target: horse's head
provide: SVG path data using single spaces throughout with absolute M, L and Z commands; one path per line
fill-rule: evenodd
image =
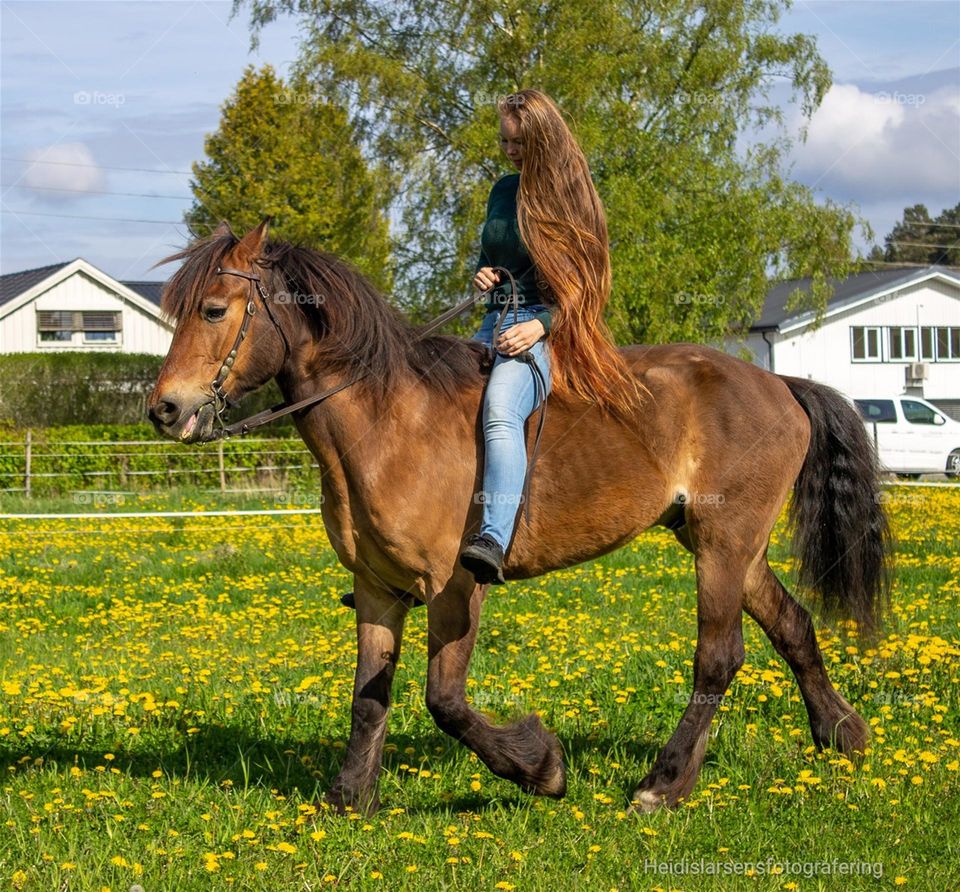
M 162 309 L 177 321 L 174 336 L 146 409 L 158 433 L 188 443 L 216 439 L 221 411 L 278 374 L 285 359 L 284 338 L 277 324 L 263 280 L 268 270 L 257 264 L 265 245 L 267 226 L 266 220 L 239 240 L 224 222 L 214 234 L 166 260 L 185 260 L 163 291 Z

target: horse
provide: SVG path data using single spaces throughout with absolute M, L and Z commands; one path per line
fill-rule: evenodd
M 187 443 L 208 442 L 222 434 L 221 410 L 274 378 L 288 403 L 326 396 L 293 413 L 296 428 L 321 468 L 322 518 L 337 559 L 355 576 L 357 654 L 349 739 L 342 766 L 324 798 L 338 810 L 372 812 L 379 808 L 378 784 L 393 680 L 406 614 L 416 602 L 426 603 L 428 634 L 426 704 L 438 727 L 474 752 L 492 773 L 533 794 L 561 798 L 568 783 L 561 745 L 536 714 L 498 726 L 467 703 L 466 682 L 487 585 L 479 585 L 457 560 L 465 539 L 480 524 L 483 450 L 480 406 L 489 368 L 482 343 L 450 335 L 423 336 L 351 263 L 332 254 L 268 238 L 266 222 L 238 238 L 226 224 L 163 262 L 183 261 L 162 292 L 162 308 L 177 326 L 147 406 L 158 433 Z M 839 393 L 817 382 L 777 375 L 706 345 L 669 344 L 618 347 L 648 394 L 632 418 L 615 418 L 596 404 L 553 392 L 530 492 L 530 522 L 517 524 L 502 567 L 507 581 L 531 578 L 608 554 L 655 525 L 667 527 L 695 560 L 698 624 L 691 696 L 673 733 L 630 798 L 634 811 L 676 806 L 695 789 L 716 707 L 744 661 L 742 613 L 756 620 L 795 676 L 808 713 L 813 743 L 855 757 L 870 739 L 867 724 L 830 682 L 809 613 L 786 589 L 767 563 L 770 533 L 791 491 L 790 515 L 801 585 L 817 596 L 816 607 L 869 635 L 879 630 L 888 601 L 891 545 L 872 445 L 856 412 Z

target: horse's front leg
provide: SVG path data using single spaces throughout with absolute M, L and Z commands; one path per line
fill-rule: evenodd
M 559 743 L 554 735 L 546 731 L 537 715 L 533 713 L 517 723 L 496 727 L 467 703 L 465 692 L 469 664 L 477 633 L 481 606 L 488 586 L 477 586 L 469 575 L 458 571 L 444 590 L 428 605 L 428 654 L 427 707 L 442 730 L 474 751 L 494 774 L 512 781 L 528 792 L 560 798 L 566 793 L 566 774 Z
M 379 799 L 377 791 L 392 683 L 400 651 L 403 626 L 408 606 L 390 590 L 370 583 L 357 575 L 355 582 L 356 614 L 358 642 L 358 653 L 352 707 L 351 731 L 344 763 L 325 799 L 343 812 L 347 807 L 370 813 L 379 809 Z

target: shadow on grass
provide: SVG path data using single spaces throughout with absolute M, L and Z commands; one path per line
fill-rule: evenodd
M 19 748 L 7 745 L 0 748 L 0 769 L 5 775 L 39 769 L 66 771 L 75 766 L 89 772 L 102 765 L 108 771 L 115 768 L 126 777 L 149 779 L 159 769 L 167 779 L 241 790 L 258 789 L 274 791 L 286 796 L 299 794 L 306 802 L 318 800 L 334 781 L 345 753 L 345 738 L 324 746 L 316 739 L 281 739 L 267 734 L 255 735 L 240 726 L 206 725 L 189 735 L 183 733 L 169 739 L 169 746 L 158 740 L 154 745 L 136 749 L 114 748 L 112 760 L 105 759 L 106 749 L 89 745 L 76 747 L 53 741 L 47 746 L 37 743 Z M 384 770 L 401 778 L 409 767 L 425 766 L 438 773 L 450 768 L 465 768 L 469 752 L 463 745 L 436 730 L 418 734 L 391 734 L 387 739 L 391 749 L 384 754 Z M 575 780 L 586 761 L 606 760 L 613 750 L 623 752 L 623 741 L 608 740 L 601 736 L 559 736 L 571 779 Z M 437 795 L 435 806 L 421 803 L 411 809 L 418 812 L 477 811 L 493 805 L 511 807 L 529 800 L 519 789 L 515 795 L 497 797 L 481 794 Z M 631 761 L 648 762 L 656 756 L 657 747 L 650 745 L 629 746 Z M 625 798 L 631 794 L 640 778 L 624 778 L 622 769 L 610 769 L 610 783 L 624 782 Z

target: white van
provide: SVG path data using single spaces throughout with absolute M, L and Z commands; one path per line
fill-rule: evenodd
M 889 470 L 902 476 L 916 477 L 924 473 L 944 473 L 953 478 L 960 476 L 960 423 L 950 418 L 941 410 L 919 397 L 902 395 L 890 398 L 857 398 L 853 401 L 865 423 L 870 436 L 877 446 L 880 463 Z

